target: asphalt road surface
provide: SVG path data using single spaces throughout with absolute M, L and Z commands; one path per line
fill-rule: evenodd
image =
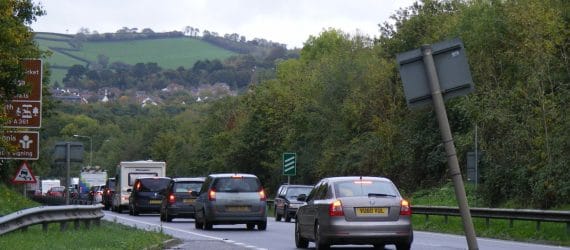
M 131 216 L 124 213 L 120 214 L 113 212 L 105 211 L 105 220 L 112 221 L 135 227 L 141 229 L 159 231 L 169 234 L 181 240 L 181 243 L 174 246 L 170 246 L 169 249 L 194 249 L 207 250 L 244 249 L 265 249 L 288 250 L 296 249 L 294 241 L 294 223 L 276 222 L 273 217 L 268 218 L 267 231 L 247 230 L 245 225 L 214 225 L 213 230 L 208 231 L 195 229 L 193 219 L 175 219 L 171 222 L 160 222 L 158 214 L 142 214 L 138 216 Z M 416 231 L 414 231 L 414 240 L 412 250 L 430 250 L 434 249 L 449 250 L 467 249 L 466 237 L 462 236 Z M 562 247 L 482 238 L 478 238 L 479 249 L 508 250 L 570 250 L 568 247 Z M 369 249 L 373 246 L 333 246 L 332 249 Z M 395 245 L 387 245 L 385 249 L 395 249 Z M 314 248 L 313 243 L 309 243 L 309 248 Z

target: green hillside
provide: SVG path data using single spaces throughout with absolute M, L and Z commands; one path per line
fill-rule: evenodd
M 67 72 L 67 68 L 75 64 L 79 64 L 87 66 L 88 62 L 96 62 L 99 55 L 103 55 L 109 58 L 109 63 L 120 61 L 124 63 L 130 64 L 154 62 L 158 63 L 160 67 L 167 69 L 175 69 L 181 66 L 188 68 L 193 66 L 196 61 L 207 59 L 225 59 L 236 53 L 215 46 L 195 38 L 186 37 L 134 40 L 83 42 L 81 48 L 75 50 L 70 44 L 72 36 L 62 34 L 46 33 L 36 33 L 35 40 L 41 49 L 51 51 L 52 55 L 45 61 L 52 66 L 52 83 L 61 83 L 63 78 Z

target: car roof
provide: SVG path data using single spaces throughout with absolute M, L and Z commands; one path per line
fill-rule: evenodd
M 179 182 L 194 181 L 199 181 L 203 182 L 205 181 L 205 177 L 176 177 L 178 178 L 173 178 L 171 179 L 175 182 Z
M 312 188 L 315 186 L 311 185 L 307 185 L 291 184 L 284 184 L 281 186 L 286 187 L 301 187 Z
M 216 178 L 222 178 L 236 176 L 249 177 L 253 178 L 257 178 L 257 176 L 252 174 L 240 173 L 220 173 L 216 174 L 210 174 L 209 177 Z
M 137 180 L 150 179 L 162 179 L 169 180 L 172 178 L 168 177 L 141 177 L 137 178 Z
M 331 177 L 325 178 L 322 180 L 327 180 L 332 182 L 343 181 L 358 180 L 362 178 L 364 180 L 376 180 L 380 181 L 393 182 L 389 179 L 384 177 L 366 176 L 343 176 L 339 177 Z

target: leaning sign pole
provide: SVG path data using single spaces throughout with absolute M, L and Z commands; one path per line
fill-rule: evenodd
M 406 94 L 410 106 L 414 105 L 415 101 L 427 103 L 424 101 L 431 99 L 437 118 L 446 152 L 449 172 L 452 179 L 457 200 L 469 249 L 472 250 L 477 250 L 478 246 L 471 216 L 467 201 L 464 185 L 460 169 L 449 123 L 444 102 L 444 93 L 450 96 L 458 96 L 469 92 L 473 90 L 472 80 L 469 70 L 462 42 L 458 39 L 435 44 L 436 50 L 433 50 L 431 45 L 423 45 L 420 50 L 409 51 L 398 55 L 398 60 Z M 429 93 L 420 90 L 425 87 L 427 81 Z M 440 78 L 444 79 L 443 89 L 440 83 Z M 437 52 L 437 64 L 434 59 L 435 51 Z M 418 83 L 425 86 L 417 86 Z M 436 68 L 436 64 L 441 67 Z

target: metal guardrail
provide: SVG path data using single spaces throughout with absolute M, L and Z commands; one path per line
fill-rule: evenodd
M 60 230 L 66 230 L 69 222 L 74 222 L 75 229 L 80 229 L 80 223 L 82 220 L 88 229 L 93 221 L 98 227 L 100 224 L 100 219 L 105 215 L 102 211 L 103 205 L 66 205 L 64 206 L 44 206 L 31 208 L 22 210 L 0 217 L 0 235 L 20 229 L 25 231 L 30 226 L 38 224 L 42 224 L 43 232 L 48 230 L 49 223 L 60 222 Z
M 471 214 L 472 217 L 485 218 L 487 227 L 490 225 L 490 219 L 502 219 L 509 220 L 509 226 L 513 227 L 514 220 L 532 221 L 536 221 L 536 230 L 540 229 L 541 222 L 549 222 L 566 223 L 567 233 L 570 233 L 570 211 L 535 210 L 527 209 L 514 209 L 492 208 L 470 208 Z M 433 206 L 412 206 L 412 212 L 415 214 L 424 214 L 427 221 L 430 215 L 437 215 L 445 217 L 445 224 L 448 220 L 448 216 L 460 216 L 459 207 Z

